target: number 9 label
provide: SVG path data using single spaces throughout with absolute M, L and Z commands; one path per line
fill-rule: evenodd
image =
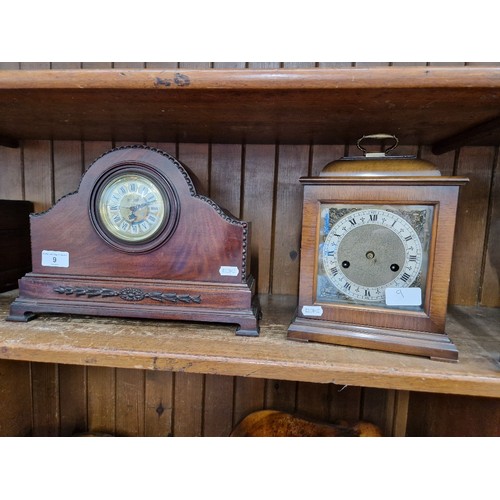
M 43 250 L 41 257 L 41 265 L 45 267 L 60 267 L 69 268 L 69 252 L 55 251 L 47 250 Z

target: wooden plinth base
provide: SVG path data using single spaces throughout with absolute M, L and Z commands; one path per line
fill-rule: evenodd
M 234 285 L 206 284 L 183 282 L 173 282 L 157 280 L 153 283 L 142 284 L 136 280 L 123 280 L 90 279 L 71 277 L 51 277 L 29 274 L 20 280 L 20 296 L 12 303 L 6 321 L 29 321 L 41 313 L 56 313 L 119 317 L 175 320 L 237 324 L 236 335 L 259 336 L 258 320 L 261 314 L 258 299 L 252 292 L 253 280 L 249 284 Z
M 356 347 L 399 353 L 417 355 L 431 358 L 431 359 L 454 362 L 458 360 L 458 350 L 448 337 L 444 334 L 409 331 L 398 331 L 351 326 L 333 322 L 296 317 L 289 327 L 287 337 L 294 340 L 310 341 Z

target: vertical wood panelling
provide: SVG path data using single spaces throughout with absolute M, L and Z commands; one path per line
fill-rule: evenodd
M 364 68 L 379 67 L 389 66 L 391 64 L 388 62 L 354 62 L 354 67 Z
M 188 436 L 197 437 L 202 435 L 203 415 L 204 383 L 204 375 L 198 374 L 193 374 L 180 372 L 174 374 L 174 398 L 173 421 L 173 435 L 177 437 L 186 437 Z
M 445 61 L 447 62 L 431 62 L 427 64 L 430 66 L 435 66 L 446 67 L 444 66 L 452 67 L 465 66 L 465 63 L 451 62 Z
M 113 68 L 120 69 L 144 69 L 147 65 L 143 62 L 123 62 L 119 61 L 121 62 L 114 62 L 113 64 Z
M 388 409 L 393 411 L 387 414 L 386 421 L 390 423 L 391 436 L 398 437 L 404 437 L 406 433 L 408 417 L 409 403 L 410 394 L 409 391 L 393 391 L 389 393 L 394 396 L 394 401 Z M 387 423 L 385 424 L 386 429 L 389 427 Z
M 174 69 L 178 68 L 178 63 L 176 62 L 147 62 L 146 64 L 145 62 L 145 67 L 149 69 Z
M 43 70 L 50 69 L 51 65 L 51 63 L 47 62 L 21 62 L 20 65 L 20 69 L 23 70 Z
M 214 62 L 212 66 L 215 69 L 243 69 L 247 66 L 245 62 Z
M 192 69 L 208 69 L 212 68 L 212 62 L 208 62 L 204 61 L 206 62 L 180 62 L 179 64 L 179 68 Z
M 158 149 L 173 156 L 173 157 L 177 157 L 177 148 L 176 143 L 154 142 L 147 142 L 147 146 Z
M 24 170 L 25 174 L 24 178 L 25 184 L 24 190 L 26 199 L 33 202 L 35 212 L 41 212 L 46 210 L 51 207 L 54 201 L 53 184 L 52 159 L 52 146 L 51 141 L 39 140 L 31 140 L 29 141 L 24 141 Z
M 116 396 L 115 431 L 117 436 L 130 436 L 137 437 L 144 436 L 145 406 L 144 395 L 144 380 L 145 374 L 143 370 L 123 369 L 116 369 Z
M 87 61 L 89 62 L 82 62 L 82 69 L 110 69 L 112 66 L 112 64 L 108 62 L 93 62 Z
M 408 425 L 407 436 L 414 437 L 453 437 L 470 436 L 483 437 L 500 436 L 500 399 L 424 393 L 411 393 L 408 417 Z
M 84 171 L 88 169 L 95 160 L 108 151 L 113 147 L 113 143 L 106 141 L 89 141 L 83 143 L 83 159 Z
M 395 67 L 408 66 L 425 66 L 428 64 L 424 62 L 392 62 L 391 65 Z
M 488 231 L 485 252 L 483 279 L 480 300 L 481 305 L 489 307 L 500 307 L 500 156 L 497 151 L 497 157 L 491 191 L 488 224 Z
M 242 146 L 238 144 L 213 144 L 211 152 L 210 191 L 209 195 L 217 204 L 231 213 L 231 214 L 239 219 L 241 210 L 240 208 L 242 175 Z
M 360 415 L 362 398 L 362 389 L 359 387 L 350 386 L 350 387 L 331 384 L 329 397 L 330 403 L 330 419 L 333 421 L 345 420 L 349 422 L 353 422 L 360 419 Z
M 323 168 L 330 162 L 339 159 L 343 157 L 345 152 L 345 145 L 313 145 L 312 148 L 311 155 L 312 159 L 311 164 L 311 170 L 310 175 L 314 176 L 318 176 Z
M 297 388 L 297 404 L 296 409 L 299 414 L 322 421 L 328 421 L 330 412 L 328 396 L 329 394 L 329 384 L 319 384 L 300 382 Z
M 297 387 L 298 383 L 293 381 L 271 380 L 266 380 L 265 405 L 266 408 L 273 409 L 290 413 L 295 413 L 296 409 L 296 401 Z
M 22 148 L 13 149 L 0 146 L 0 170 L 1 174 L 0 191 L 0 199 L 5 199 L 20 200 L 24 199 L 24 183 L 23 174 L 24 170 L 22 160 Z
M 59 395 L 58 372 L 58 365 L 50 363 L 32 363 L 32 390 L 33 412 L 33 435 L 45 437 L 52 436 L 58 436 L 60 431 Z
M 169 372 L 150 371 L 146 371 L 145 376 L 145 422 L 144 427 L 146 436 L 154 437 L 171 436 L 173 431 L 172 425 L 173 405 L 173 373 Z
M 33 428 L 31 399 L 32 401 L 31 388 L 31 382 L 30 363 L 26 362 L 5 360 L 0 360 L 0 437 L 13 436 L 26 436 L 31 435 Z
M 88 388 L 87 392 L 88 406 L 88 428 L 90 432 L 115 435 L 116 429 L 115 419 L 116 403 L 116 394 L 115 369 L 104 367 L 88 367 L 87 372 L 87 378 Z
M 391 436 L 392 430 L 392 419 L 387 418 L 388 412 L 393 413 L 394 411 L 394 398 L 393 391 L 389 390 L 370 388 L 362 388 L 362 406 L 360 418 L 366 421 L 371 422 L 380 427 L 384 436 Z
M 405 155 L 410 156 L 418 156 L 419 150 L 418 146 L 408 145 L 402 145 L 398 146 L 397 151 L 398 155 L 405 156 Z
M 0 70 L 19 70 L 20 68 L 20 64 L 22 63 L 16 62 L 0 62 Z
M 301 230 L 303 192 L 298 178 L 308 175 L 309 157 L 309 146 L 297 145 L 281 145 L 279 149 L 279 163 L 277 191 L 275 197 L 275 235 L 280 235 L 274 239 L 274 246 L 272 260 L 272 286 L 271 290 L 273 294 L 298 294 L 298 277 Z
M 215 437 L 220 436 L 224 437 L 229 435 L 232 429 L 234 381 L 233 377 L 222 376 L 218 375 L 205 375 L 205 394 L 203 404 L 203 435 L 209 437 Z
M 420 159 L 427 160 L 434 164 L 443 176 L 449 176 L 454 175 L 454 171 L 457 152 L 455 151 L 451 151 L 440 155 L 436 155 L 432 154 L 430 146 L 422 146 L 420 149 Z
M 197 180 L 201 189 L 201 194 L 208 195 L 210 188 L 209 163 L 210 153 L 210 146 L 207 144 L 194 144 L 180 143 L 178 147 L 178 159 L 183 165 L 187 167 L 188 171 L 192 174 L 193 178 Z
M 82 67 L 82 63 L 78 62 L 52 62 L 51 65 L 51 69 L 57 70 L 62 69 L 81 69 Z
M 273 236 L 272 232 L 273 224 L 272 220 L 275 171 L 275 157 L 276 147 L 272 145 L 246 145 L 245 150 L 244 177 L 244 188 L 242 218 L 251 224 L 250 246 L 251 256 L 251 272 L 256 280 L 257 293 L 266 294 L 270 292 L 271 264 L 271 252 Z
M 449 303 L 460 305 L 476 305 L 479 301 L 479 291 L 481 284 L 481 277 L 486 230 L 490 185 L 495 156 L 495 148 L 477 147 L 466 147 L 461 149 L 458 159 L 456 174 L 468 177 L 471 181 L 461 189 L 458 206 L 457 221 L 452 267 L 454 286 L 450 291 Z
M 248 68 L 251 69 L 277 69 L 281 67 L 281 64 L 278 62 L 249 62 L 248 64 Z
M 346 68 L 353 67 L 355 63 L 351 62 L 319 62 L 318 65 L 319 68 Z
M 70 365 L 58 365 L 59 385 L 60 417 L 60 436 L 70 436 L 86 432 L 88 428 L 87 413 L 87 367 Z
M 282 67 L 286 69 L 311 69 L 317 66 L 315 62 L 304 61 L 306 62 L 283 62 Z
M 233 427 L 249 414 L 264 408 L 265 406 L 265 393 L 266 381 L 263 379 L 258 379 L 243 377 L 235 377 L 234 411 L 233 416 Z
M 82 151 L 82 143 L 78 141 L 53 141 L 53 148 L 54 176 L 54 198 L 56 201 L 77 189 L 82 175 L 83 166 Z

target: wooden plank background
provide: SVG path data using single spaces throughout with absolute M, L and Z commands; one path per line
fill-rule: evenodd
M 89 431 L 124 436 L 227 436 L 235 425 L 250 412 L 264 408 L 270 408 L 299 413 L 326 421 L 365 419 L 379 425 L 386 435 L 499 435 L 500 407 L 497 400 L 466 398 L 354 387 L 222 376 L 18 362 L 0 361 L 0 393 L 3 415 L 0 419 L 0 435 L 68 436 Z M 355 153 L 351 145 L 289 145 L 150 143 L 176 156 L 194 172 L 208 195 L 235 215 L 252 223 L 252 272 L 256 278 L 258 294 L 297 294 L 302 196 L 299 177 L 310 173 L 317 174 L 324 164 L 347 153 Z M 500 307 L 500 173 L 498 147 L 467 147 L 438 156 L 432 154 L 429 147 L 405 146 L 401 154 L 416 154 L 435 163 L 444 173 L 469 176 L 471 182 L 461 191 L 450 291 L 450 304 Z M 84 171 L 99 155 L 123 143 L 37 140 L 24 142 L 19 150 L 0 147 L 0 199 L 26 199 L 34 202 L 36 211 L 46 210 L 62 196 L 75 190 Z M 308 67 L 369 66 L 364 63 L 89 63 L 0 63 L 0 69 L 129 68 L 301 68 Z M 459 412 L 470 403 L 474 409 L 473 425 L 464 425 Z M 446 411 L 453 411 L 454 419 L 445 418 Z

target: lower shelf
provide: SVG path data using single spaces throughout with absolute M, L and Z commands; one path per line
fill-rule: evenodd
M 236 337 L 234 326 L 214 324 L 58 315 L 43 315 L 28 323 L 14 323 L 5 321 L 10 304 L 17 295 L 16 291 L 0 294 L 0 358 L 39 362 L 199 373 L 335 384 L 341 385 L 494 397 L 500 397 L 500 309 L 464 307 L 450 307 L 447 322 L 447 333 L 459 350 L 459 363 L 448 363 L 414 356 L 310 342 L 299 342 L 287 339 L 287 332 L 296 304 L 296 296 L 260 296 L 263 314 L 259 337 Z

